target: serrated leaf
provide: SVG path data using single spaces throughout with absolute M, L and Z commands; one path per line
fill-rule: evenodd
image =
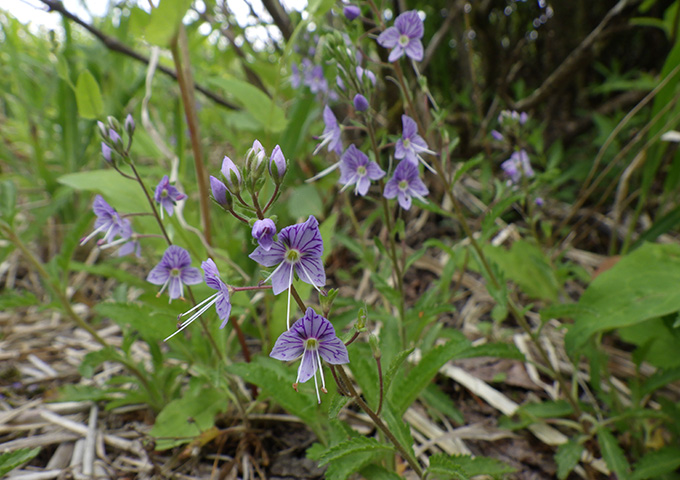
M 623 479 L 628 478 L 630 470 L 630 466 L 623 452 L 613 434 L 606 430 L 599 430 L 597 436 L 598 441 L 603 458 L 610 469 L 616 473 L 617 477 Z
M 98 83 L 92 74 L 88 70 L 84 70 L 79 74 L 76 84 L 75 94 L 79 116 L 88 119 L 95 119 L 101 116 L 103 112 L 104 106 Z
M 35 448 L 24 448 L 13 451 L 0 454 L 0 476 L 5 474 L 36 457 L 39 453 L 41 449 L 37 447 Z
M 578 463 L 584 450 L 584 446 L 571 440 L 559 446 L 554 457 L 558 468 L 557 473 L 558 479 L 561 480 L 566 479 L 569 474 Z
M 643 480 L 659 478 L 665 474 L 676 471 L 680 466 L 680 449 L 676 447 L 665 447 L 657 451 L 653 451 L 646 454 L 635 464 L 631 480 Z
M 348 455 L 371 452 L 386 452 L 393 451 L 395 447 L 379 442 L 373 438 L 361 437 L 355 437 L 332 447 L 325 451 L 319 459 L 319 465 L 322 466 L 330 462 L 338 460 Z
M 444 480 L 453 479 L 457 479 L 464 480 L 468 478 L 461 465 L 455 462 L 450 456 L 443 454 L 436 454 L 429 458 L 430 464 L 426 471 L 428 475 L 431 475 Z

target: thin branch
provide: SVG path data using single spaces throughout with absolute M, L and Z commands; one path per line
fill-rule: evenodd
M 109 50 L 121 53 L 145 64 L 149 64 L 149 58 L 135 51 L 118 40 L 105 34 L 96 28 L 90 25 L 75 15 L 69 12 L 59 0 L 39 0 L 49 8 L 49 11 L 56 11 L 70 20 L 80 25 L 100 40 Z M 213 92 L 196 83 L 193 87 L 218 104 L 233 110 L 240 110 L 240 108 Z M 158 65 L 157 69 L 176 80 L 177 76 L 174 71 L 166 67 Z

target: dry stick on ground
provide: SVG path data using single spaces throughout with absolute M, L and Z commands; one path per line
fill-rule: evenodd
M 641 2 L 641 0 L 620 0 L 605 16 L 598 26 L 586 37 L 576 49 L 572 51 L 562 63 L 543 83 L 540 87 L 527 97 L 515 103 L 512 108 L 519 111 L 527 110 L 542 102 L 565 86 L 569 82 L 572 77 L 573 72 L 586 57 L 597 42 L 605 32 L 605 28 L 626 8 Z
M 39 0 L 48 7 L 50 11 L 57 11 L 63 16 L 80 25 L 91 33 L 101 41 L 108 49 L 128 56 L 138 61 L 148 65 L 149 58 L 135 51 L 118 40 L 105 34 L 99 30 L 85 22 L 75 15 L 69 12 L 59 0 Z M 194 84 L 194 88 L 218 104 L 230 109 L 236 110 L 240 110 L 240 108 L 213 92 L 198 84 Z M 176 73 L 172 70 L 162 66 L 157 66 L 158 70 L 171 77 L 177 79 Z

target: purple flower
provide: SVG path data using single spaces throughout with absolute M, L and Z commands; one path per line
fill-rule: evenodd
M 163 218 L 163 208 L 169 216 L 172 216 L 174 206 L 176 202 L 185 199 L 186 195 L 182 193 L 174 186 L 170 184 L 168 176 L 166 174 L 158 184 L 155 191 L 154 199 L 161 207 L 161 218 Z
M 385 176 L 385 172 L 381 169 L 377 163 L 373 161 L 369 161 L 368 157 L 352 143 L 342 156 L 340 164 L 341 173 L 340 182 L 344 184 L 343 191 L 350 186 L 355 185 L 355 193 L 359 195 L 364 196 L 368 191 L 371 180 L 378 180 Z
M 240 186 L 242 182 L 242 177 L 240 171 L 233 161 L 227 156 L 225 156 L 222 163 L 221 172 L 225 179 L 229 188 L 232 193 L 238 192 L 240 190 Z
M 529 178 L 534 176 L 534 172 L 530 164 L 528 156 L 525 150 L 523 150 L 513 152 L 510 158 L 504 161 L 501 166 L 505 174 L 509 177 L 508 184 L 518 184 L 523 176 Z
M 269 167 L 269 172 L 271 176 L 277 184 L 282 180 L 286 172 L 287 164 L 286 160 L 279 145 L 276 145 L 273 150 L 270 158 Z
M 210 182 L 213 198 L 218 205 L 227 210 L 231 209 L 231 204 L 227 197 L 228 194 L 226 185 L 221 181 L 214 176 L 210 176 Z
M 168 291 L 170 300 L 183 297 L 183 284 L 192 285 L 201 283 L 202 279 L 198 269 L 190 266 L 191 260 L 187 251 L 179 246 L 171 245 L 166 250 L 159 264 L 150 271 L 147 277 L 147 281 L 156 285 L 163 285 L 157 296 L 161 295 L 165 288 L 169 286 Z
M 104 232 L 103 238 L 99 240 L 98 244 L 102 249 L 111 246 L 115 237 L 119 236 L 123 239 L 128 239 L 132 234 L 132 229 L 129 220 L 121 218 L 114 208 L 105 201 L 101 195 L 96 195 L 93 205 L 93 210 L 97 218 L 94 223 L 95 230 L 81 240 L 79 245 L 83 245 L 99 233 Z
M 355 19 L 360 16 L 361 12 L 360 8 L 358 6 L 351 4 L 349 4 L 344 7 L 343 12 L 344 16 L 349 20 L 351 21 Z
M 358 93 L 354 96 L 353 102 L 354 106 L 357 111 L 362 112 L 366 111 L 369 107 L 369 103 L 367 99 L 362 95 Z
M 323 74 L 323 70 L 321 66 L 317 65 L 312 68 L 304 73 L 304 84 L 309 87 L 312 93 L 325 92 L 328 88 L 328 84 Z
M 423 138 L 418 133 L 418 128 L 416 123 L 413 119 L 406 115 L 402 115 L 402 119 L 403 131 L 402 136 L 397 142 L 395 148 L 395 158 L 399 159 L 403 159 L 417 165 L 419 161 L 432 172 L 436 174 L 436 171 L 423 160 L 419 153 L 425 153 L 435 155 L 437 154 L 429 149 Z
M 411 197 L 415 197 L 427 204 L 424 196 L 429 193 L 428 189 L 419 177 L 418 167 L 410 162 L 402 161 L 396 168 L 392 178 L 385 184 L 384 197 L 390 199 L 397 197 L 400 205 L 404 210 L 409 210 L 412 202 Z
M 290 361 L 302 356 L 296 380 L 292 387 L 297 390 L 298 383 L 303 383 L 314 377 L 318 402 L 321 403 L 316 373 L 319 372 L 322 385 L 321 390 L 327 394 L 321 359 L 332 365 L 349 363 L 349 359 L 347 349 L 343 342 L 336 336 L 333 326 L 327 319 L 317 313 L 310 307 L 306 311 L 304 316 L 297 321 L 290 329 L 279 336 L 269 357 L 284 361 Z
M 318 226 L 318 221 L 311 215 L 306 222 L 297 224 L 283 228 L 278 235 L 278 240 L 266 251 L 262 246 L 258 246 L 249 256 L 253 260 L 266 267 L 278 266 L 265 281 L 272 279 L 272 291 L 276 296 L 288 288 L 288 321 L 290 312 L 290 289 L 293 279 L 293 270 L 297 273 L 299 279 L 314 286 L 317 290 L 325 285 L 326 277 L 321 258 L 323 251 L 323 241 Z
M 393 27 L 390 27 L 380 34 L 376 41 L 383 47 L 392 49 L 388 58 L 388 62 L 393 62 L 399 59 L 405 54 L 412 59 L 420 62 L 423 58 L 423 46 L 420 39 L 423 37 L 424 31 L 423 23 L 416 10 L 411 10 L 400 14 L 396 19 Z
M 196 305 L 186 312 L 179 315 L 178 319 L 195 311 L 191 317 L 180 324 L 177 331 L 163 340 L 167 341 L 187 327 L 204 313 L 213 305 L 215 305 L 218 316 L 222 321 L 220 329 L 224 328 L 228 322 L 231 311 L 230 294 L 229 287 L 221 280 L 219 271 L 212 259 L 208 259 L 200 264 L 204 272 L 205 283 L 217 292 Z
M 273 238 L 276 233 L 276 227 L 273 221 L 269 217 L 264 219 L 258 220 L 253 224 L 252 235 L 258 242 L 259 246 L 265 251 L 269 251 L 274 243 Z
M 334 151 L 339 155 L 342 153 L 341 130 L 336 118 L 329 106 L 326 105 L 323 112 L 323 118 L 325 125 L 323 133 L 319 138 L 321 142 L 315 149 L 313 153 L 315 155 L 327 144 L 329 152 Z

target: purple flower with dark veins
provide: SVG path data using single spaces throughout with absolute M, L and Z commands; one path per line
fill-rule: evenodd
M 429 193 L 427 188 L 420 178 L 417 166 L 407 161 L 402 161 L 396 168 L 392 178 L 385 184 L 384 197 L 390 199 L 397 197 L 400 206 L 405 210 L 409 210 L 412 202 L 411 197 L 415 197 L 427 204 L 427 200 L 423 197 Z
M 518 184 L 523 176 L 529 178 L 534 176 L 534 172 L 529 161 L 529 157 L 525 150 L 523 150 L 513 152 L 510 158 L 504 161 L 501 166 L 505 174 L 509 177 L 508 184 Z
M 424 153 L 436 155 L 436 152 L 429 150 L 425 141 L 418 133 L 418 128 L 416 123 L 413 119 L 406 115 L 402 115 L 402 119 L 403 131 L 402 136 L 397 142 L 395 148 L 395 159 L 404 159 L 416 165 L 420 162 L 428 169 L 436 175 L 436 171 L 424 161 L 420 154 Z
M 252 235 L 258 242 L 259 246 L 266 251 L 270 250 L 274 242 L 273 237 L 276 233 L 276 227 L 273 221 L 269 217 L 264 219 L 258 220 L 253 224 Z
M 323 118 L 325 125 L 323 133 L 319 138 L 321 142 L 315 149 L 313 153 L 315 155 L 325 146 L 327 146 L 329 152 L 334 151 L 339 155 L 342 155 L 341 130 L 336 118 L 329 106 L 326 105 L 323 112 Z
M 215 305 L 218 316 L 222 321 L 220 329 L 224 328 L 228 322 L 231 313 L 230 292 L 229 287 L 221 280 L 219 271 L 212 259 L 208 259 L 200 264 L 204 272 L 205 283 L 217 292 L 196 305 L 186 312 L 179 315 L 178 319 L 194 312 L 191 317 L 180 324 L 177 331 L 164 339 L 164 342 L 170 339 L 187 327 L 204 313 L 213 305 Z
M 167 286 L 170 300 L 183 297 L 183 288 L 184 284 L 191 285 L 201 283 L 202 279 L 198 269 L 190 266 L 191 262 L 190 256 L 186 250 L 176 245 L 171 245 L 166 250 L 159 264 L 150 271 L 147 277 L 147 281 L 156 285 L 163 285 L 157 296 L 160 296 Z
M 383 47 L 392 49 L 388 58 L 388 62 L 394 62 L 400 58 L 405 54 L 412 59 L 420 62 L 423 58 L 423 46 L 420 39 L 423 37 L 424 31 L 423 23 L 416 10 L 411 10 L 403 13 L 398 16 L 395 21 L 394 26 L 390 27 L 380 34 L 377 39 L 378 44 Z
M 114 238 L 120 236 L 122 240 L 127 240 L 132 234 L 132 229 L 129 220 L 121 218 L 114 208 L 105 201 L 101 195 L 96 195 L 93 205 L 93 210 L 97 218 L 94 225 L 95 230 L 85 237 L 80 240 L 80 246 L 86 243 L 99 233 L 104 232 L 104 237 L 97 242 L 101 249 L 113 245 Z M 116 240 L 117 244 L 122 242 Z
M 385 176 L 385 173 L 375 161 L 369 161 L 369 158 L 352 143 L 342 156 L 340 163 L 341 176 L 339 181 L 344 184 L 342 190 L 347 189 L 350 185 L 355 185 L 355 194 L 363 196 L 367 193 L 372 180 L 378 180 Z
M 346 364 L 350 362 L 346 346 L 336 335 L 332 323 L 309 307 L 306 311 L 304 316 L 297 321 L 291 328 L 279 336 L 269 356 L 282 361 L 289 361 L 302 357 L 295 382 L 292 387 L 297 391 L 298 383 L 303 383 L 314 377 L 316 391 L 318 403 L 321 403 L 316 372 L 319 372 L 321 380 L 321 392 L 327 393 L 321 360 L 333 365 Z
M 323 242 L 316 218 L 311 215 L 306 222 L 297 224 L 283 228 L 278 235 L 278 240 L 266 251 L 262 246 L 258 246 L 249 256 L 253 260 L 266 267 L 278 266 L 265 281 L 271 279 L 273 292 L 276 296 L 288 288 L 288 308 L 287 323 L 289 327 L 290 307 L 290 290 L 293 280 L 293 270 L 297 273 L 299 279 L 313 286 L 318 290 L 325 285 L 326 277 L 321 257 L 323 253 Z
M 165 175 L 158 184 L 155 191 L 154 199 L 160 206 L 161 220 L 163 217 L 163 210 L 165 210 L 169 216 L 172 216 L 174 207 L 177 201 L 185 199 L 186 195 L 182 193 L 174 186 L 170 184 L 168 176 Z

